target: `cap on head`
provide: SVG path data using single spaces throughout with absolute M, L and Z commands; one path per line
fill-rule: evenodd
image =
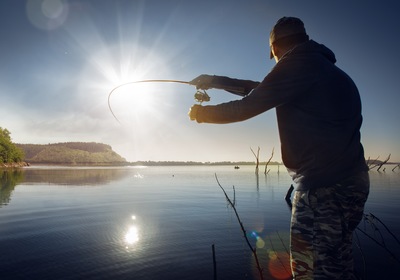
M 285 37 L 288 37 L 293 35 L 302 34 L 307 35 L 305 29 L 304 24 L 299 18 L 293 17 L 281 17 L 283 18 L 279 19 L 273 28 L 270 33 L 270 38 L 269 40 L 270 46 L 277 41 Z M 270 53 L 270 58 L 272 59 L 273 58 L 272 49 Z

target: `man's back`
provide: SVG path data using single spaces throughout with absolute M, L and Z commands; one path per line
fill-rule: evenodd
M 287 73 L 292 73 L 287 68 L 296 67 L 297 79 L 302 80 L 302 85 L 298 86 L 299 94 L 292 100 L 276 108 L 281 139 L 283 160 L 286 166 L 296 172 L 295 179 L 307 188 L 329 183 L 345 178 L 355 172 L 366 169 L 363 149 L 360 143 L 360 129 L 362 121 L 360 97 L 356 86 L 348 75 L 334 65 L 335 57 L 329 49 L 312 41 L 299 46 L 279 63 L 274 71 L 283 71 Z

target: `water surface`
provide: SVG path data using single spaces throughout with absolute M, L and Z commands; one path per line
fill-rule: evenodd
M 237 170 L 230 166 L 184 166 L 180 167 L 108 168 L 29 167 L 21 171 L 1 172 L 0 207 L 0 279 L 198 279 L 213 279 L 213 268 L 212 245 L 215 244 L 215 255 L 218 279 L 259 279 L 255 268 L 254 259 L 244 239 L 234 212 L 228 205 L 215 176 L 235 204 L 251 244 L 256 247 L 263 269 L 264 279 L 287 279 L 289 269 L 288 256 L 290 210 L 283 199 L 292 181 L 286 172 L 272 167 L 267 177 L 261 172 L 257 177 L 254 173 L 254 166 L 245 166 Z M 400 228 L 397 217 L 400 194 L 400 173 L 392 172 L 381 173 L 371 172 L 371 193 L 366 208 L 366 213 L 372 213 L 388 226 L 390 233 L 377 221 L 367 221 L 362 223 L 357 234 L 355 251 L 358 275 L 366 279 L 382 279 L 399 274 L 400 245 L 389 233 L 399 236 Z

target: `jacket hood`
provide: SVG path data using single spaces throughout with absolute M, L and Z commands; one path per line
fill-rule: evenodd
M 312 53 L 319 53 L 334 64 L 336 61 L 335 54 L 329 48 L 322 44 L 320 44 L 312 40 L 310 40 L 298 46 L 293 50 L 293 54 L 307 53 L 311 54 Z

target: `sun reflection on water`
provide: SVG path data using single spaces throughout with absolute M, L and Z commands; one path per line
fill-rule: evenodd
M 131 226 L 125 236 L 125 242 L 130 245 L 137 243 L 139 240 L 139 235 L 137 226 Z
M 126 249 L 128 249 L 132 246 L 138 243 L 140 239 L 139 227 L 135 224 L 132 224 L 128 229 L 124 236 L 124 240 L 126 245 Z M 132 215 L 131 217 L 132 221 L 137 221 L 136 216 Z

